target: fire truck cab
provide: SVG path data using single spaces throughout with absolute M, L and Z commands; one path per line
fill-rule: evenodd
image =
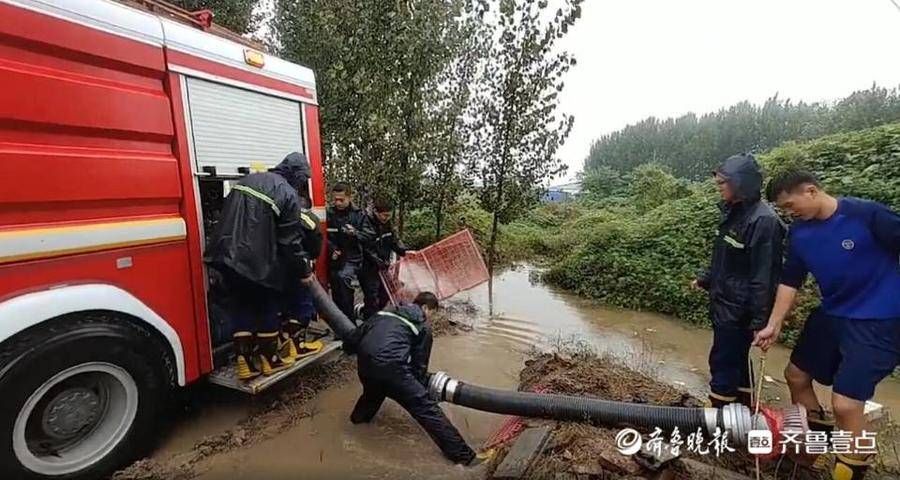
M 187 15 L 163 4 L 158 13 L 106 0 L 0 0 L 0 391 L 0 478 L 101 478 L 135 458 L 156 434 L 165 401 L 173 390 L 205 378 L 254 392 L 266 385 L 237 385 L 226 369 L 226 349 L 217 349 L 230 334 L 222 320 L 209 313 L 207 273 L 202 262 L 205 240 L 232 182 L 245 174 L 273 166 L 293 150 L 307 155 L 313 171 L 309 194 L 315 213 L 324 221 L 325 193 L 314 74 L 310 69 L 270 56 L 246 41 L 208 22 L 208 15 Z M 128 0 L 132 4 L 146 4 L 152 0 Z

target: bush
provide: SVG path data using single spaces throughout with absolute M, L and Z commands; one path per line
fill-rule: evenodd
M 706 294 L 692 291 L 687 285 L 699 270 L 708 266 L 714 233 L 719 215 L 715 206 L 717 198 L 713 188 L 707 183 L 685 187 L 657 166 L 648 166 L 635 172 L 630 201 L 618 204 L 632 206 L 605 208 L 602 201 L 592 200 L 580 215 L 551 236 L 548 250 L 559 255 L 546 276 L 548 280 L 582 295 L 623 307 L 671 314 L 696 324 L 709 324 Z M 867 130 L 825 137 L 806 143 L 788 143 L 759 157 L 770 177 L 790 167 L 806 168 L 818 174 L 827 188 L 835 194 L 858 196 L 883 202 L 900 211 L 900 123 Z M 785 327 L 781 340 L 793 345 L 807 315 L 819 302 L 818 293 L 811 281 L 804 289 L 794 316 Z

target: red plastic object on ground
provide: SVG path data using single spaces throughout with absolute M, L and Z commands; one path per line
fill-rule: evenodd
M 386 271 L 381 273 L 381 278 L 393 304 L 413 300 L 418 293 L 431 290 L 441 301 L 462 291 L 470 289 L 487 281 L 489 277 L 487 268 L 473 236 L 469 230 L 463 230 L 431 245 L 421 250 L 408 252 L 404 258 L 394 264 Z

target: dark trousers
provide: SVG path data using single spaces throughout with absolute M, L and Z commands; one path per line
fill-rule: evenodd
M 246 279 L 239 274 L 228 269 L 223 269 L 223 273 L 227 295 L 226 307 L 230 315 L 233 332 L 277 332 L 280 328 L 280 322 L 278 315 L 281 305 L 282 293 L 268 288 Z
M 298 275 L 296 281 L 289 281 L 285 290 L 283 308 L 282 312 L 286 319 L 298 320 L 303 328 L 308 327 L 311 322 L 316 318 L 317 312 L 314 305 L 312 296 L 308 288 L 301 283 Z
M 389 297 L 380 276 L 378 267 L 366 261 L 360 268 L 359 279 L 364 298 L 364 307 L 362 311 L 362 318 L 367 319 L 385 307 L 389 301 Z
M 358 278 L 361 261 L 353 260 L 347 260 L 337 265 L 329 272 L 329 276 L 332 298 L 334 302 L 344 315 L 349 319 L 354 320 L 354 298 L 355 292 L 352 285 L 353 279 Z
M 363 393 L 359 399 L 351 415 L 351 421 L 355 424 L 368 422 L 372 420 L 380 408 L 385 398 L 390 398 L 403 407 L 419 424 L 428 434 L 447 458 L 455 463 L 468 464 L 476 454 L 467 444 L 458 431 L 447 418 L 436 402 L 428 397 L 426 388 L 405 368 L 381 368 L 374 374 L 361 367 L 359 371 L 359 377 L 363 387 Z
M 750 370 L 748 362 L 749 354 L 753 338 L 753 332 L 746 328 L 735 327 L 713 326 L 713 344 L 709 356 L 709 364 L 711 376 L 710 389 L 715 396 L 728 397 L 738 397 L 742 393 L 748 393 L 751 387 L 749 378 Z

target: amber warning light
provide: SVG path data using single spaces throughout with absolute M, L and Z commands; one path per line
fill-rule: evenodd
M 245 62 L 252 66 L 259 67 L 263 67 L 265 63 L 265 58 L 263 53 L 253 50 L 249 49 L 245 49 L 244 54 Z

